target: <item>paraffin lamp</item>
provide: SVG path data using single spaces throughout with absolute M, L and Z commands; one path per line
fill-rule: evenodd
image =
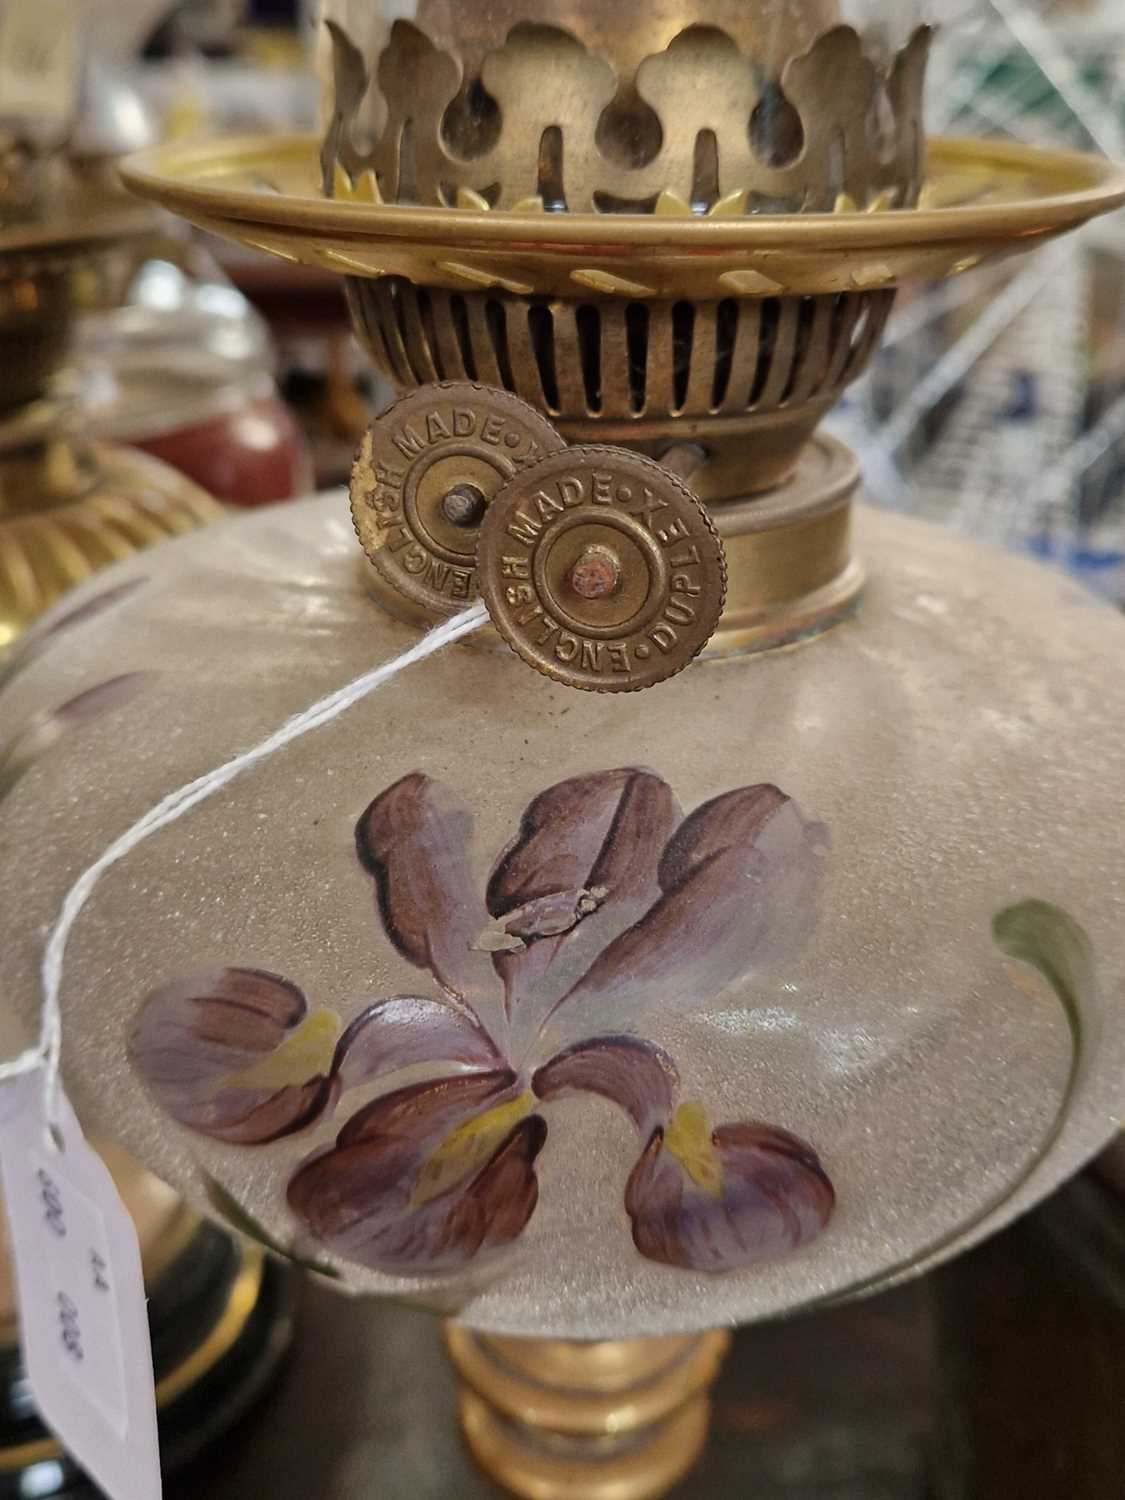
M 1037 244 L 1125 200 L 1125 177 L 1103 161 L 972 141 L 921 141 L 925 29 L 892 51 L 841 23 L 832 3 L 613 6 L 420 2 L 406 22 L 365 6 L 329 13 L 334 82 L 325 136 L 161 148 L 128 169 L 129 185 L 213 231 L 344 275 L 358 335 L 405 395 L 368 430 L 346 502 L 333 495 L 225 524 L 124 565 L 5 687 L 6 712 L 29 717 L 130 673 L 140 689 L 34 759 L 5 799 L 3 982 L 25 1031 L 36 1016 L 38 936 L 76 875 L 162 796 L 258 740 L 312 700 L 417 642 L 419 630 L 483 598 L 491 626 L 408 670 L 141 845 L 103 877 L 71 939 L 63 992 L 66 1079 L 80 1112 L 194 1201 L 349 1290 L 411 1298 L 446 1314 L 469 1446 L 492 1475 L 526 1497 L 656 1495 L 698 1453 L 726 1327 L 892 1284 L 971 1244 L 1044 1195 L 1112 1136 L 1125 1098 L 1120 795 L 1125 782 L 1125 624 L 1057 576 L 913 522 L 853 507 L 856 462 L 814 427 L 875 347 L 900 281 L 949 275 Z

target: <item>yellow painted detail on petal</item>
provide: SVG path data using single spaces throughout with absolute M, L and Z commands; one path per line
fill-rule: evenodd
M 283 1042 L 274 1051 L 240 1072 L 225 1079 L 222 1087 L 273 1090 L 306 1083 L 315 1076 L 328 1073 L 340 1029 L 338 1017 L 332 1011 L 322 1010 L 311 1015 Z
M 711 1196 L 719 1198 L 722 1192 L 722 1170 L 703 1106 L 693 1102 L 685 1102 L 678 1107 L 664 1135 L 664 1146 L 676 1159 L 693 1182 Z
M 498 1105 L 456 1127 L 438 1146 L 424 1164 L 410 1202 L 411 1209 L 417 1208 L 456 1185 L 483 1167 L 512 1129 L 535 1108 L 536 1100 L 529 1091 L 517 1098 Z

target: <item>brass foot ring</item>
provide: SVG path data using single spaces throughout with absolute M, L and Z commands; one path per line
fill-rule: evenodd
M 465 1389 L 460 1396 L 460 1419 L 465 1441 L 475 1462 L 492 1480 L 523 1500 L 655 1500 L 678 1482 L 698 1460 L 705 1443 L 709 1421 L 709 1403 L 706 1396 L 695 1397 L 664 1422 L 633 1435 L 632 1441 L 552 1438 L 546 1433 L 540 1442 L 530 1441 L 528 1431 L 510 1424 L 474 1392 Z
M 729 1345 L 729 1333 L 717 1330 L 686 1338 L 625 1341 L 616 1345 L 570 1345 L 576 1357 L 569 1373 L 559 1362 L 565 1355 L 552 1356 L 552 1346 L 539 1341 L 493 1340 L 475 1335 L 454 1324 L 446 1324 L 447 1351 L 461 1380 L 507 1419 L 529 1427 L 572 1436 L 622 1435 L 655 1424 L 708 1388 L 716 1378 Z M 513 1346 L 526 1343 L 525 1357 L 539 1365 L 539 1379 L 519 1367 L 520 1355 Z M 625 1350 L 628 1360 L 614 1371 L 612 1350 Z

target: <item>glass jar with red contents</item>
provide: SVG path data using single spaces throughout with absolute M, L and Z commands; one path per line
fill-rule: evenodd
M 196 287 L 190 304 L 173 306 L 131 305 L 83 318 L 76 342 L 75 359 L 87 429 L 93 436 L 138 447 L 179 469 L 220 500 L 239 506 L 252 506 L 292 498 L 313 488 L 313 468 L 306 441 L 294 417 L 277 392 L 271 371 L 272 351 L 264 324 L 233 288 L 211 285 Z

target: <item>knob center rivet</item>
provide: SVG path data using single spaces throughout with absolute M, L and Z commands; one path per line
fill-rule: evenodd
M 585 600 L 601 599 L 611 595 L 620 587 L 622 573 L 620 559 L 612 549 L 602 546 L 592 546 L 585 549 L 575 563 L 571 571 L 569 581 L 574 592 Z

